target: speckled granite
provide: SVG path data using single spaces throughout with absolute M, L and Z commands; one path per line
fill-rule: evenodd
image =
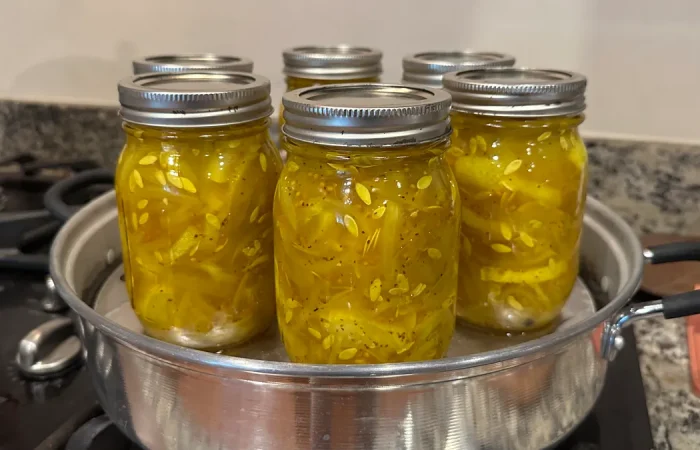
M 116 108 L 66 105 L 51 105 L 5 101 L 0 101 L 0 154 L 3 158 L 22 153 L 30 153 L 41 159 L 52 160 L 79 158 L 90 158 L 104 165 L 114 165 L 123 144 L 122 130 Z
M 700 146 L 612 141 L 589 142 L 590 170 L 590 192 L 624 217 L 640 235 L 651 232 L 700 234 Z M 669 320 L 655 319 L 637 323 L 635 330 L 654 441 L 656 450 L 681 450 L 700 449 L 700 399 L 691 392 L 685 324 L 684 319 Z
M 639 233 L 658 232 L 675 232 L 687 234 L 700 233 L 700 146 L 614 141 L 594 141 L 588 143 L 590 163 L 590 176 L 589 191 L 625 218 Z
M 700 235 L 700 146 L 604 140 L 589 140 L 590 168 L 590 194 L 602 200 L 625 218 L 639 234 L 650 232 L 674 232 Z M 0 101 L 0 158 L 27 151 L 45 159 L 90 158 L 109 166 L 114 164 L 122 144 L 120 121 L 114 108 L 103 107 L 47 105 Z M 655 446 L 659 450 L 683 450 L 700 449 L 700 399 L 691 394 L 684 320 L 651 320 L 635 325 L 635 330 Z
M 654 319 L 635 325 L 635 331 L 640 359 L 640 365 L 644 382 L 655 449 L 660 450 L 681 450 L 700 449 L 700 399 L 691 393 L 686 340 L 685 323 L 683 319 L 665 321 L 661 319 Z

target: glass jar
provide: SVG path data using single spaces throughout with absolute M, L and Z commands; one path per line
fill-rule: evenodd
M 579 259 L 579 244 L 586 196 L 587 154 L 577 128 L 584 119 L 586 78 L 578 74 L 560 71 L 505 68 L 493 68 L 450 73 L 444 76 L 445 89 L 453 96 L 452 119 L 453 127 L 452 146 L 446 155 L 459 184 L 462 202 L 462 241 L 458 309 L 458 317 L 475 326 L 505 332 L 521 332 L 541 329 L 554 322 L 563 307 L 577 278 Z
M 274 319 L 273 259 L 272 204 L 281 161 L 269 137 L 269 116 L 272 112 L 269 81 L 261 76 L 238 72 L 147 73 L 123 80 L 118 86 L 126 140 L 118 165 L 115 179 L 126 282 L 133 308 L 148 335 L 192 348 L 216 349 L 246 341 L 267 328 Z
M 153 72 L 174 72 L 197 71 L 230 71 L 251 73 L 253 70 L 253 61 L 249 58 L 234 56 L 207 54 L 177 54 L 173 55 L 156 55 L 142 58 L 132 61 L 134 75 Z
M 455 325 L 459 220 L 458 187 L 443 155 L 449 143 L 449 95 L 443 91 L 383 84 L 348 84 L 301 89 L 283 95 L 287 118 L 282 142 L 289 156 L 279 181 L 274 201 L 276 282 L 278 323 L 291 361 L 311 363 L 378 363 L 425 360 L 442 357 L 446 353 Z
M 287 92 L 297 89 L 322 85 L 345 83 L 378 82 L 382 69 L 381 63 L 382 53 L 375 49 L 344 45 L 335 46 L 307 46 L 288 49 L 283 52 L 284 70 L 287 86 Z M 283 111 L 283 105 L 280 105 L 279 114 L 279 123 L 280 129 L 284 122 Z
M 489 67 L 507 67 L 515 65 L 515 58 L 507 54 L 492 52 L 462 51 L 445 51 L 441 52 L 423 52 L 410 55 L 403 58 L 403 72 L 402 83 L 421 85 L 436 88 L 441 88 L 443 75 L 448 72 Z

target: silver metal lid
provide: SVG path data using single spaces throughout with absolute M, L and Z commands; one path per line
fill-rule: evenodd
M 361 147 L 395 147 L 429 142 L 447 137 L 451 130 L 449 119 L 451 98 L 444 90 L 417 86 L 393 84 L 360 83 L 328 85 L 294 90 L 283 95 L 284 119 L 283 134 L 297 140 L 325 145 Z
M 336 46 L 305 46 L 288 49 L 283 52 L 284 68 L 285 75 L 294 77 L 311 79 L 348 80 L 378 77 L 382 72 L 381 62 L 382 53 L 376 49 L 344 45 Z
M 487 68 L 448 73 L 443 78 L 444 89 L 453 96 L 453 110 L 477 114 L 507 117 L 547 117 L 578 114 L 585 110 L 585 100 L 586 78 L 582 75 L 568 71 L 519 68 Z
M 194 71 L 223 70 L 249 73 L 253 71 L 253 62 L 251 59 L 242 57 L 208 54 L 182 54 L 178 55 L 160 55 L 144 57 L 133 61 L 133 74 L 139 74 L 153 72 L 175 72 Z
M 273 110 L 270 98 L 270 83 L 268 79 L 258 75 L 240 72 L 204 71 L 176 73 L 151 73 L 138 75 L 124 79 L 118 85 L 119 97 L 121 108 L 120 114 L 125 121 L 144 125 L 168 127 L 196 127 L 219 126 L 249 122 L 269 116 Z
M 406 56 L 403 60 L 403 82 L 413 84 L 419 84 L 434 87 L 442 87 L 442 78 L 445 73 L 461 70 L 491 67 L 506 67 L 515 65 L 515 57 L 506 54 L 493 52 L 465 51 L 439 52 L 423 52 Z

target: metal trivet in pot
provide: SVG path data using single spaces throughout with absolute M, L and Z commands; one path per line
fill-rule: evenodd
M 96 312 L 135 333 L 144 334 L 143 328 L 131 306 L 124 280 L 124 271 L 121 263 L 114 266 L 109 266 L 96 279 L 96 288 L 93 287 L 94 296 L 87 294 L 86 301 L 90 302 Z M 490 335 L 467 326 L 457 325 L 447 357 L 465 356 L 502 349 L 537 338 L 538 334 L 527 334 L 508 336 Z M 229 355 L 258 360 L 289 362 L 276 327 L 273 327 L 259 339 L 244 345 L 226 350 L 222 353 Z M 564 330 L 594 313 L 596 309 L 593 297 L 583 281 L 578 279 L 557 324 L 557 330 Z

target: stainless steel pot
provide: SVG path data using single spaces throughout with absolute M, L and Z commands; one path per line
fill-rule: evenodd
M 71 218 L 55 239 L 51 253 L 51 274 L 61 295 L 76 314 L 78 332 L 86 349 L 87 363 L 102 405 L 114 422 L 133 440 L 150 449 L 443 449 L 534 449 L 552 446 L 566 436 L 591 410 L 602 388 L 607 365 L 623 343 L 619 331 L 632 321 L 652 315 L 680 316 L 700 312 L 700 293 L 696 292 L 636 306 L 627 305 L 640 283 L 644 260 L 653 263 L 698 258 L 699 247 L 667 246 L 643 252 L 632 230 L 613 212 L 594 199 L 588 199 L 582 243 L 582 276 L 595 295 L 598 309 L 579 313 L 551 334 L 519 344 L 474 354 L 468 339 L 454 340 L 450 357 L 436 361 L 365 366 L 292 364 L 287 362 L 220 355 L 182 348 L 147 337 L 114 315 L 107 317 L 92 307 L 91 300 L 109 285 L 98 281 L 118 258 L 120 247 L 114 194 L 108 193 L 89 204 Z M 274 354 L 260 350 L 257 356 Z

